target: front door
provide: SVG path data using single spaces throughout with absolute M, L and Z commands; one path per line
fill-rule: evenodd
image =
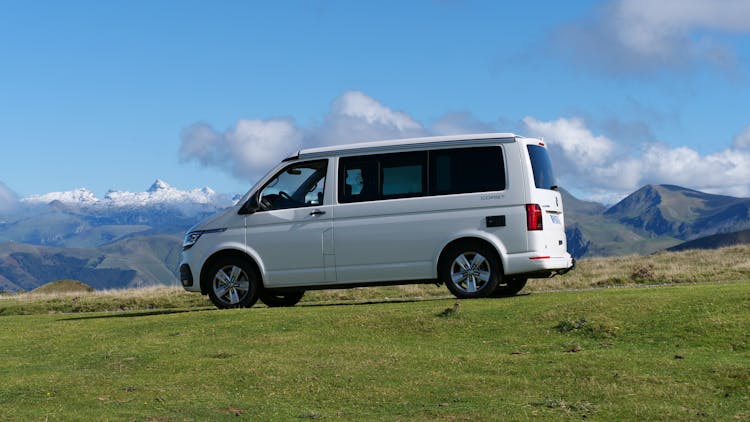
M 324 240 L 332 234 L 332 215 L 331 206 L 324 204 L 327 164 L 327 159 L 307 162 L 291 164 L 283 169 L 262 188 L 257 196 L 260 209 L 247 217 L 247 246 L 258 253 L 265 272 L 264 282 L 267 287 L 277 287 L 319 284 L 325 280 Z

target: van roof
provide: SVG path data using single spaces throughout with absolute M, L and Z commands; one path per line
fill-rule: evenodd
M 341 155 L 356 152 L 378 152 L 406 148 L 410 146 L 448 146 L 455 143 L 457 147 L 462 143 L 469 143 L 473 141 L 487 141 L 507 143 L 514 142 L 516 138 L 523 138 L 512 133 L 483 133 L 481 134 L 470 134 L 426 137 L 375 141 L 323 147 L 306 149 L 300 150 L 283 161 L 287 161 L 304 158 L 310 158 L 322 156 Z

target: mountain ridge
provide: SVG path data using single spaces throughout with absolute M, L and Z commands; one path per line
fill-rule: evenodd
M 218 193 L 212 189 L 207 187 L 185 190 L 177 189 L 160 179 L 156 179 L 154 183 L 144 192 L 134 192 L 114 190 L 109 190 L 102 199 L 86 188 L 78 188 L 70 191 L 52 192 L 40 195 L 33 195 L 20 199 L 21 204 L 34 205 L 45 205 L 56 203 L 68 206 L 95 207 L 124 207 L 186 203 L 210 205 L 212 204 L 222 208 L 231 205 L 233 200 L 231 196 Z

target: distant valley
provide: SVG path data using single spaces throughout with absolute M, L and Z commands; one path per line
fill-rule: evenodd
M 158 179 L 147 191 L 134 193 L 111 191 L 101 198 L 84 189 L 36 196 L 22 199 L 17 210 L 9 215 L 0 215 L 0 291 L 27 291 L 60 278 L 80 280 L 97 289 L 123 288 L 178 283 L 176 273 L 184 232 L 202 219 L 235 203 L 240 198 L 219 194 L 208 188 L 181 191 Z M 750 199 L 709 194 L 676 186 L 664 185 L 647 185 L 610 207 L 594 202 L 582 201 L 562 189 L 569 252 L 576 257 L 646 254 L 666 249 L 713 248 L 750 241 Z

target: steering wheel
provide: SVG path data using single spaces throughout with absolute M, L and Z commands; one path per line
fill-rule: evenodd
M 297 202 L 293 199 L 292 199 L 290 195 L 283 191 L 281 191 L 277 194 L 281 197 L 291 202 Z

